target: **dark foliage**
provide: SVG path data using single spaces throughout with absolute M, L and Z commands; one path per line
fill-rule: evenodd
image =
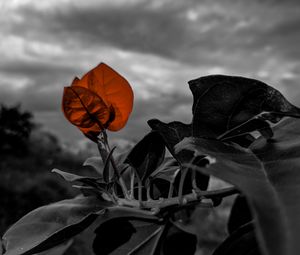
M 0 154 L 7 153 L 11 154 L 22 155 L 28 151 L 28 147 L 27 146 L 30 135 L 33 128 L 34 128 L 33 117 L 31 113 L 27 111 L 21 111 L 20 106 L 6 107 L 8 106 L 1 105 L 0 108 Z
M 228 225 L 228 237 L 214 251 L 214 255 L 263 255 L 295 255 L 299 253 L 300 245 L 298 238 L 300 229 L 299 218 L 300 207 L 298 201 L 300 197 L 299 172 L 300 160 L 300 120 L 300 109 L 288 102 L 279 92 L 263 82 L 241 77 L 216 75 L 203 77 L 189 82 L 194 97 L 192 124 L 184 124 L 177 121 L 166 123 L 154 119 L 148 122 L 152 129 L 123 159 L 115 161 L 104 131 L 97 141 L 102 163 L 97 159 L 88 159 L 86 164 L 96 168 L 97 177 L 75 174 L 55 169 L 54 171 L 83 192 L 82 196 L 41 207 L 27 214 L 7 230 L 2 239 L 5 255 L 28 255 L 46 251 L 46 254 L 63 254 L 68 247 L 67 242 L 83 231 L 90 231 L 89 246 L 93 254 L 112 254 L 116 255 L 131 254 L 163 255 L 172 254 L 195 254 L 197 244 L 205 244 L 205 229 L 209 216 L 208 210 L 221 205 L 227 196 L 239 194 L 232 207 Z M 213 176 L 230 183 L 230 187 L 210 190 L 209 180 L 214 180 Z M 165 157 L 165 146 L 173 156 Z M 295 117 L 283 120 L 277 124 L 283 117 Z M 196 213 L 200 216 L 196 225 Z

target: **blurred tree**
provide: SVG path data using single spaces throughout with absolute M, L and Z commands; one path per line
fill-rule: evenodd
M 2 103 L 0 106 L 0 154 L 9 153 L 14 154 L 21 155 L 27 152 L 28 146 L 28 142 L 31 132 L 35 125 L 32 119 L 33 117 L 31 113 L 26 111 L 22 112 L 19 105 L 11 107 L 4 106 Z

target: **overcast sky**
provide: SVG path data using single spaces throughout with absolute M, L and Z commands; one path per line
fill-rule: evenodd
M 191 113 L 192 97 L 187 84 L 189 80 L 210 74 L 221 74 L 240 75 L 259 79 L 277 88 L 292 102 L 300 106 L 300 87 L 299 83 L 300 67 L 300 1 L 296 0 L 281 1 L 267 0 L 238 1 L 234 0 L 207 1 L 181 0 L 89 0 L 81 1 L 59 0 L 0 0 L 0 97 L 0 103 L 11 104 L 21 103 L 22 108 L 33 112 L 36 121 L 55 134 L 64 142 L 72 143 L 85 139 L 78 129 L 70 124 L 63 116 L 61 110 L 61 99 L 64 86 L 69 86 L 74 76 L 82 75 L 101 62 L 105 62 L 126 78 L 133 88 L 135 95 L 134 109 L 126 127 L 121 131 L 112 135 L 113 139 L 138 140 L 148 131 L 146 120 L 156 117 L 164 121 L 177 120 L 190 123 L 192 117 Z

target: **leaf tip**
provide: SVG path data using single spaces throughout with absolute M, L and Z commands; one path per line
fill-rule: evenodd
M 71 84 L 71 86 L 75 86 L 79 84 L 78 83 L 80 82 L 80 79 L 76 76 L 75 76 Z
M 192 141 L 193 137 L 186 137 L 184 138 L 178 143 L 174 146 L 174 149 L 175 153 L 179 153 L 181 151 L 185 149 L 189 149 L 191 150 Z
M 216 164 L 217 160 L 217 159 L 208 155 L 203 158 L 206 159 L 208 161 L 208 165 Z
M 155 130 L 158 126 L 159 125 L 163 123 L 164 122 L 159 121 L 161 120 L 155 119 L 151 119 L 147 121 L 147 123 L 150 127 L 151 128 Z
M 61 170 L 55 168 L 50 171 L 53 173 L 59 173 L 60 171 Z

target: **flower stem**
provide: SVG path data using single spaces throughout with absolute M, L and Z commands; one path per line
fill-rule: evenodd
M 142 202 L 142 182 L 140 178 L 138 177 L 140 176 L 137 176 L 138 188 L 138 200 L 141 205 Z
M 107 158 L 110 150 L 110 147 L 108 143 L 108 140 L 107 135 L 105 130 L 103 130 L 100 135 L 101 135 L 97 144 L 98 146 L 99 152 L 104 163 Z M 128 199 L 129 199 L 128 191 L 125 183 L 124 180 L 120 174 L 114 160 L 113 155 L 111 155 L 110 159 L 112 167 L 120 185 L 125 198 Z

